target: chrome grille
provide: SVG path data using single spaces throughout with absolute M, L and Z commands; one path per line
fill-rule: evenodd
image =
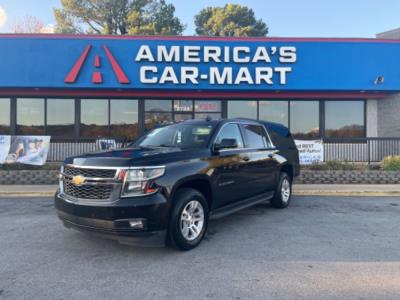
M 120 182 L 115 179 L 118 170 L 116 169 L 87 168 L 75 167 L 71 165 L 67 165 L 63 167 L 62 178 L 62 189 L 63 194 L 72 200 L 81 200 L 104 201 L 112 200 L 114 190 Z M 83 180 L 81 184 L 73 183 L 74 177 L 76 176 L 81 176 Z
M 63 184 L 63 189 L 65 194 L 74 198 L 80 199 L 99 200 L 110 200 L 111 196 L 114 186 L 110 184 L 100 185 L 78 185 L 80 186 L 75 185 L 69 181 L 64 179 Z
M 69 166 L 64 166 L 64 168 L 63 173 L 68 176 L 75 176 L 80 175 L 86 178 L 114 178 L 116 174 L 116 170 L 114 169 L 101 169 L 81 168 L 77 168 Z

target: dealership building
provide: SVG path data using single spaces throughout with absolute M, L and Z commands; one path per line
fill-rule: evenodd
M 162 124 L 196 118 L 220 118 L 243 117 L 277 122 L 288 126 L 297 139 L 388 137 L 400 137 L 400 42 L 392 31 L 375 39 L 315 38 L 235 38 L 167 37 L 29 35 L 0 35 L 0 135 L 49 135 L 53 138 L 70 138 L 127 137 L 133 139 L 153 127 Z

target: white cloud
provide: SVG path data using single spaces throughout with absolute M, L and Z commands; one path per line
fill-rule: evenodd
M 0 28 L 3 27 L 7 20 L 7 16 L 5 11 L 0 5 Z
M 44 33 L 51 34 L 55 33 L 55 28 L 54 24 L 48 24 L 46 25 L 40 29 L 40 33 Z

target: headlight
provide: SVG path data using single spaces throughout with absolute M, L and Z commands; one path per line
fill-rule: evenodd
M 59 189 L 61 192 L 63 187 L 62 180 L 63 176 L 62 175 L 64 171 L 64 166 L 62 165 L 60 169 L 59 178 Z
M 139 196 L 153 193 L 157 191 L 157 188 L 152 186 L 152 180 L 160 177 L 164 175 L 165 171 L 165 167 L 144 167 L 135 169 L 127 170 L 125 176 L 125 182 L 123 187 L 122 196 L 126 197 Z

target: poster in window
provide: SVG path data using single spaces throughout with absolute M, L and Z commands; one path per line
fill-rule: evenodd
M 112 150 L 113 150 L 117 148 L 116 141 L 115 139 L 99 139 L 97 140 L 96 141 L 97 146 L 101 151 Z
M 308 165 L 323 162 L 324 155 L 323 142 L 320 140 L 295 140 L 295 143 L 297 148 L 299 152 L 299 156 L 300 164 L 303 165 Z

